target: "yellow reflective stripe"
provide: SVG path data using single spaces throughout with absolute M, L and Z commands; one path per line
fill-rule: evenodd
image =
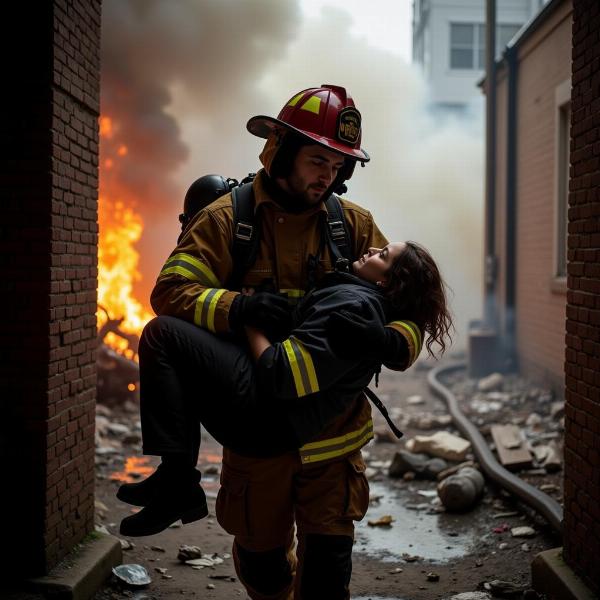
M 304 95 L 304 92 L 301 92 L 296 95 L 289 101 L 287 106 L 295 106 L 303 95 Z
M 333 446 L 342 444 L 350 438 L 357 436 L 362 436 L 370 427 L 372 430 L 373 422 L 371 418 L 358 430 L 352 431 L 337 437 L 308 443 L 304 445 L 299 449 L 304 450 L 308 450 Z
M 409 320 L 403 320 L 403 324 L 404 323 L 411 327 L 416 334 L 418 339 L 418 348 L 420 352 L 422 345 L 422 336 L 420 328 L 413 322 Z
M 169 258 L 161 271 L 160 275 L 175 273 L 179 274 L 193 281 L 197 281 L 209 286 L 214 287 L 220 286 L 220 282 L 208 266 L 194 256 L 184 253 L 177 253 Z
M 408 333 L 410 338 L 413 343 L 413 356 L 411 357 L 409 362 L 412 363 L 419 354 L 421 350 L 421 342 L 420 331 L 418 327 L 413 323 L 409 321 L 394 321 L 389 325 L 395 328 L 396 327 L 402 329 Z
M 290 337 L 282 343 L 289 362 L 293 377 L 297 395 L 299 397 L 318 392 L 319 388 L 317 377 L 312 358 L 302 343 L 294 337 Z
M 212 332 L 216 332 L 215 327 L 214 321 L 215 321 L 216 308 L 219 298 L 227 291 L 224 289 L 220 289 L 214 295 L 210 302 L 209 309 L 208 307 L 207 328 Z
M 168 267 L 163 267 L 160 273 L 160 276 L 170 274 L 177 274 L 181 275 L 187 279 L 194 281 L 198 281 L 199 279 L 197 275 L 188 269 L 180 265 L 176 265 Z
M 201 293 L 196 302 L 194 317 L 194 323 L 199 326 L 209 330 L 215 333 L 215 327 L 214 323 L 216 311 L 216 307 L 219 299 L 227 290 L 214 288 L 208 288 Z
M 301 463 L 313 463 L 339 457 L 350 453 L 364 446 L 369 440 L 373 438 L 373 423 L 370 419 L 363 428 L 357 432 L 351 432 L 342 437 L 346 443 L 338 444 L 334 444 L 332 440 L 337 440 L 341 438 L 334 438 L 330 440 L 324 440 L 319 443 L 322 449 L 310 451 L 306 449 L 313 444 L 308 444 L 300 448 Z M 337 447 L 330 449 L 333 446 Z
M 313 361 L 311 356 L 302 343 L 298 340 L 294 340 L 304 360 L 304 365 L 306 369 L 306 373 L 308 377 L 310 390 L 311 391 L 307 393 L 315 393 L 319 391 L 319 387 Z
M 280 289 L 280 293 L 282 293 L 286 294 L 290 298 L 300 298 L 304 296 L 306 292 L 304 291 L 306 290 L 298 289 Z
M 283 347 L 285 351 L 291 368 L 297 395 L 300 397 L 306 395 L 303 383 L 295 353 L 290 340 L 288 339 L 283 342 Z
M 314 113 L 318 115 L 320 110 L 321 99 L 317 96 L 312 96 L 301 106 L 301 110 L 305 110 Z

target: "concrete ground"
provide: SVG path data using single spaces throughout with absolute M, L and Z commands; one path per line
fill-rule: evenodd
M 397 450 L 415 434 L 429 434 L 433 432 L 419 430 L 410 425 L 404 427 L 405 436 L 401 441 L 384 443 L 386 423 L 374 408 L 376 430 L 383 432 L 378 442 L 371 442 L 365 449 L 373 499 L 365 520 L 357 526 L 351 594 L 355 600 L 370 598 L 374 600 L 395 599 L 420 600 L 449 598 L 455 594 L 485 589 L 485 584 L 495 580 L 508 581 L 525 591 L 530 585 L 530 563 L 538 552 L 561 545 L 545 521 L 488 481 L 483 499 L 470 511 L 458 514 L 441 512 L 436 500 L 436 482 L 424 480 L 390 479 L 387 475 L 387 465 Z M 222 600 L 247 597 L 236 576 L 231 556 L 231 537 L 219 528 L 213 514 L 220 462 L 220 449 L 214 441 L 206 440 L 203 444 L 200 462 L 205 488 L 208 493 L 211 513 L 207 519 L 184 526 L 171 528 L 156 536 L 128 540 L 135 546 L 124 550 L 124 562 L 144 565 L 152 578 L 152 584 L 141 590 L 126 589 L 111 580 L 95 595 L 95 600 L 131 597 L 138 600 L 189 597 Z M 412 422 L 407 417 L 416 412 L 445 415 L 445 405 L 430 394 L 426 382 L 426 369 L 416 367 L 405 373 L 383 372 L 377 391 L 397 421 Z M 128 478 L 126 471 L 146 472 L 156 463 L 146 463 L 134 443 L 112 459 L 99 461 L 97 482 L 98 520 L 110 532 L 118 536 L 119 521 L 135 509 L 116 500 L 115 493 L 121 479 Z M 204 554 L 222 560 L 213 566 L 196 569 L 178 562 L 176 553 L 181 545 L 198 545 Z M 530 524 L 535 530 L 534 536 L 526 539 L 511 537 L 510 528 Z M 394 520 L 390 527 L 370 527 L 367 522 L 389 514 Z M 110 418 L 129 425 L 138 417 L 115 410 Z M 422 401 L 416 404 L 413 396 L 421 396 Z M 540 476 L 538 485 L 547 480 Z

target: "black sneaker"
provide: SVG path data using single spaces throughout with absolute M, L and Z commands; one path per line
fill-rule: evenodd
M 161 489 L 155 493 L 154 498 L 139 512 L 123 519 L 120 526 L 120 534 L 124 536 L 133 537 L 152 535 L 159 533 L 180 519 L 185 524 L 204 518 L 208 515 L 208 510 L 205 493 L 201 487 L 196 483 L 189 486 L 172 485 L 170 490 Z
M 161 463 L 152 475 L 140 482 L 122 484 L 117 491 L 116 496 L 119 500 L 135 506 L 145 506 L 149 504 L 155 496 L 161 479 L 164 474 L 164 465 Z M 194 470 L 195 483 L 199 483 L 201 475 L 197 470 Z

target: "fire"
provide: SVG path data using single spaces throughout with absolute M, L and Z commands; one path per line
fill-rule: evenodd
M 143 476 L 149 476 L 154 472 L 155 468 L 149 464 L 150 459 L 146 456 L 142 457 L 131 456 L 126 458 L 123 470 L 111 474 L 109 479 L 116 481 L 127 483 L 133 482 Z
M 128 155 L 127 145 L 118 140 L 118 128 L 110 117 L 100 117 L 101 161 L 99 201 L 98 302 L 100 309 L 97 314 L 99 329 L 110 319 L 124 319 L 119 325 L 119 330 L 127 334 L 139 335 L 144 326 L 153 316 L 143 303 L 134 297 L 133 290 L 134 283 L 142 278 L 138 269 L 139 254 L 135 247 L 143 232 L 143 222 L 136 210 L 136 199 L 126 197 L 119 187 L 118 178 L 111 172 L 118 164 L 119 160 Z M 103 338 L 106 343 L 129 358 L 136 358 L 136 350 L 131 348 L 127 339 L 110 332 Z

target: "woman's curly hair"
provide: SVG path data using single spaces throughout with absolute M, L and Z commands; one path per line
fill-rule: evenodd
M 446 294 L 446 285 L 430 253 L 423 246 L 408 240 L 405 248 L 395 260 L 386 275 L 387 280 L 384 291 L 394 307 L 404 317 L 413 320 L 427 337 L 426 347 L 430 356 L 435 356 L 431 346 L 437 343 L 439 355 L 443 354 L 446 348 L 446 340 L 451 341 L 450 332 L 453 328 L 452 318 L 448 308 Z

